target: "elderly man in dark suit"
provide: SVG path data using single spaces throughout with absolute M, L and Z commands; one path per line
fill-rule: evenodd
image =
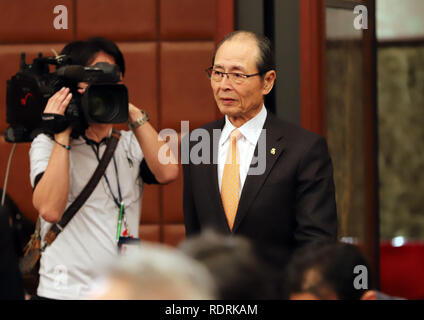
M 195 144 L 190 137 L 182 143 L 188 143 L 191 159 L 184 167 L 184 218 L 187 237 L 207 228 L 226 234 L 238 234 L 247 237 L 255 244 L 267 249 L 272 248 L 275 253 L 281 252 L 290 253 L 299 246 L 315 241 L 337 241 L 337 217 L 332 165 L 325 139 L 321 136 L 279 119 L 266 110 L 263 97 L 272 90 L 276 76 L 273 54 L 269 40 L 252 32 L 236 31 L 226 36 L 217 47 L 212 62 L 212 67 L 207 70 L 218 109 L 226 116 L 202 127 L 211 137 L 220 137 L 211 144 L 210 161 L 193 161 L 193 148 Z

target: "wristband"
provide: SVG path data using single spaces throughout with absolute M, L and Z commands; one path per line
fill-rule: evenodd
M 142 116 L 141 116 L 136 120 L 134 122 L 128 123 L 128 128 L 131 130 L 133 130 L 139 127 L 149 120 L 149 116 L 145 110 L 141 110 Z
M 71 150 L 71 146 L 70 145 L 66 145 L 62 144 L 55 140 L 54 141 L 54 142 L 66 149 L 69 150 Z

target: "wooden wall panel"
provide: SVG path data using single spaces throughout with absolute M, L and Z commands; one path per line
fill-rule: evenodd
M 166 42 L 162 44 L 161 53 L 161 68 L 160 73 L 161 81 L 162 127 L 179 130 L 181 120 L 189 120 L 191 130 L 213 120 L 216 118 L 216 108 L 209 81 L 204 70 L 209 67 L 214 47 L 214 42 Z
M 303 0 L 299 2 L 300 8 L 300 36 L 301 58 L 300 71 L 301 83 L 301 124 L 303 128 L 313 131 L 324 136 L 326 135 L 325 112 L 325 21 L 325 0 Z
M 161 0 L 160 5 L 161 10 L 160 17 L 160 33 L 162 39 L 171 40 L 198 40 L 200 39 L 213 40 L 216 33 L 216 27 L 217 21 L 216 17 L 217 1 L 213 0 L 204 0 L 200 1 L 196 0 Z
M 16 1 L 4 0 L 0 0 L 0 43 L 22 43 L 57 42 L 67 42 L 73 40 L 74 30 L 74 0 L 22 0 Z M 54 19 L 59 15 L 54 13 L 54 8 L 58 5 L 62 5 L 66 6 L 68 14 L 68 29 L 64 29 L 56 30 L 53 25 Z
M 122 82 L 128 87 L 130 102 L 149 111 L 152 125 L 159 131 L 165 128 L 172 128 L 180 132 L 180 120 L 189 120 L 191 130 L 221 116 L 217 110 L 208 80 L 204 71 L 209 66 L 216 43 L 227 33 L 234 29 L 234 0 L 62 0 L 14 1 L 0 0 L 0 182 L 3 183 L 9 151 L 12 145 L 4 141 L 3 133 L 6 128 L 6 80 L 18 71 L 21 51 L 27 52 L 27 62 L 31 62 L 38 52 L 51 55 L 51 48 L 59 52 L 67 42 L 95 36 L 103 36 L 115 41 L 123 52 L 126 63 L 126 74 Z M 142 207 L 140 238 L 149 241 L 160 241 L 176 246 L 184 237 L 182 206 L 182 171 L 177 181 L 166 186 L 145 185 Z M 25 215 L 35 220 L 37 213 L 32 204 L 32 191 L 29 180 L 29 144 L 18 144 L 9 180 L 8 191 Z M 68 30 L 56 30 L 53 26 L 53 8 L 60 3 L 68 8 Z M 117 128 L 126 129 L 126 124 L 121 124 Z
M 167 224 L 163 226 L 164 232 L 164 242 L 170 245 L 175 246 L 179 245 L 185 238 L 185 229 L 183 224 Z
M 157 52 L 158 44 L 155 42 L 127 42 L 123 43 L 117 43 L 125 57 L 126 71 L 123 82 L 128 88 L 130 100 L 134 105 L 147 111 L 150 117 L 150 122 L 155 128 L 159 128 L 158 92 L 158 85 L 159 77 L 157 73 L 157 65 L 158 61 L 157 56 Z M 126 124 L 121 128 L 127 130 Z
M 159 224 L 161 219 L 161 213 L 160 215 L 161 210 L 160 205 L 160 186 L 156 185 L 144 185 L 144 189 L 142 201 L 142 207 L 141 224 Z
M 76 6 L 77 20 L 76 31 L 77 37 L 81 39 L 85 39 L 92 36 L 103 36 L 113 40 L 118 40 L 122 41 L 129 40 L 133 41 L 136 40 L 142 41 L 155 39 L 157 35 L 157 5 L 155 0 L 76 0 Z
M 150 225 L 146 224 L 145 226 L 144 224 L 139 226 L 139 238 L 143 241 L 156 242 L 160 242 L 160 227 L 158 224 Z
M 183 203 L 182 199 L 183 193 L 182 194 L 183 186 L 183 179 L 182 168 L 180 165 L 180 174 L 178 178 L 175 182 L 168 185 L 162 187 L 163 195 L 165 201 L 163 201 L 163 213 L 164 211 L 163 220 L 164 223 L 169 223 L 173 224 L 178 223 L 183 223 Z

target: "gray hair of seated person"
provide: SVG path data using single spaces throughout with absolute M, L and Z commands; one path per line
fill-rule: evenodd
M 140 300 L 204 300 L 215 299 L 215 285 L 212 277 L 209 272 L 203 265 L 174 248 L 164 245 L 144 242 L 131 247 L 127 254 L 120 256 L 118 260 L 108 268 L 107 279 L 118 279 L 124 282 L 129 299 Z

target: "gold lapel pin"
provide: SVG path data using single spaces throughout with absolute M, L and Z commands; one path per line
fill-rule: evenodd
M 273 147 L 270 151 L 271 154 L 274 155 L 275 155 L 276 151 L 275 147 L 274 149 Z

